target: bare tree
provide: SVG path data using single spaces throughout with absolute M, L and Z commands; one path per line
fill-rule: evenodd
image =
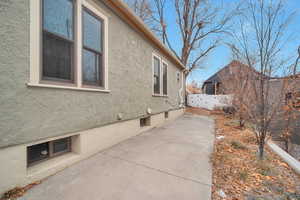
M 209 0 L 173 0 L 174 8 L 174 12 L 177 20 L 172 23 L 168 24 L 164 16 L 165 4 L 165 0 L 154 0 L 156 6 L 157 14 L 163 42 L 165 43 L 183 64 L 187 67 L 188 73 L 200 67 L 204 58 L 205 58 L 220 44 L 220 35 L 229 32 L 231 25 L 230 23 L 238 11 L 236 8 L 232 10 L 226 9 L 226 10 L 216 6 Z M 171 25 L 176 25 L 175 29 L 179 30 L 180 40 L 180 47 L 175 48 L 174 44 L 170 40 L 169 30 Z
M 238 6 L 231 10 L 216 6 L 211 0 L 173 0 L 169 1 L 165 0 L 150 0 L 145 4 L 145 0 L 126 0 L 133 2 L 128 4 L 132 6 L 137 14 L 138 15 L 144 17 L 143 12 L 145 12 L 141 5 L 146 4 L 151 1 L 152 15 L 150 28 L 154 31 L 176 56 L 187 68 L 188 72 L 187 75 L 192 71 L 198 68 L 200 68 L 204 58 L 205 58 L 219 45 L 221 40 L 219 36 L 229 32 L 233 18 L 239 11 Z M 179 32 L 179 40 L 175 45 L 172 41 L 171 34 L 174 30 Z M 166 11 L 174 14 L 173 22 L 171 19 L 166 20 Z M 149 26 L 148 20 L 144 20 Z
M 166 39 L 167 35 L 166 36 L 167 30 L 167 26 L 165 18 L 165 12 L 166 4 L 166 0 L 153 0 L 154 4 L 155 11 L 153 17 L 155 24 L 156 25 L 152 26 L 152 30 L 161 38 L 163 43 L 165 44 L 166 43 Z
M 296 76 L 297 74 L 297 69 L 299 68 L 297 68 L 299 63 L 300 57 L 300 45 L 297 50 L 298 55 L 295 62 L 293 69 L 293 76 Z
M 251 87 L 248 93 L 247 101 L 243 103 L 249 119 L 253 125 L 259 149 L 259 157 L 262 159 L 264 155 L 264 149 L 266 138 L 270 130 L 270 126 L 272 121 L 281 107 L 286 91 L 286 86 L 285 82 L 282 82 L 275 87 L 273 84 L 276 82 L 271 77 L 277 72 L 289 68 L 291 60 L 290 57 L 287 57 L 282 53 L 288 38 L 288 33 L 287 28 L 290 24 L 293 13 L 288 15 L 285 14 L 284 2 L 281 0 L 268 1 L 260 0 L 245 0 L 246 4 L 246 8 L 240 18 L 240 23 L 238 28 L 240 32 L 233 34 L 234 37 L 234 41 L 231 45 L 235 55 L 247 65 L 257 71 L 257 75 L 251 82 Z
M 293 131 L 293 126 L 295 122 L 299 117 L 300 105 L 300 85 L 299 87 L 300 81 L 300 77 L 298 73 L 297 75 L 297 69 L 300 57 L 300 45 L 298 48 L 298 55 L 296 59 L 295 63 L 292 67 L 292 75 L 284 78 L 284 82 L 288 82 L 286 85 L 288 86 L 285 98 L 285 103 L 282 108 L 283 112 L 283 120 L 285 120 L 285 126 L 283 131 L 280 137 L 283 140 L 286 152 L 290 151 L 291 138 Z
M 125 1 L 129 6 L 135 13 L 135 14 L 143 20 L 145 24 L 146 24 L 151 27 L 154 23 L 154 16 L 152 2 L 151 0 L 125 0 Z
M 202 93 L 201 88 L 201 84 L 195 80 L 194 80 L 189 84 L 187 84 L 186 88 L 193 94 L 198 94 Z
M 231 105 L 234 111 L 234 116 L 239 119 L 239 124 L 240 128 L 244 128 L 245 123 L 247 119 L 247 110 L 245 106 L 247 101 L 248 95 L 250 89 L 251 81 L 255 77 L 256 73 L 255 71 L 246 65 L 238 61 L 232 61 L 226 68 L 220 72 L 219 77 L 221 84 L 220 86 L 222 93 L 231 95 Z
M 285 120 L 285 125 L 283 131 L 280 136 L 280 138 L 284 143 L 286 153 L 287 152 L 289 152 L 290 148 L 291 139 L 292 133 L 292 122 L 296 119 L 297 115 L 296 115 L 294 107 L 295 97 L 293 94 L 293 92 L 288 92 L 286 96 L 286 103 L 287 104 L 283 105 L 283 120 Z M 292 90 L 287 90 L 290 91 Z

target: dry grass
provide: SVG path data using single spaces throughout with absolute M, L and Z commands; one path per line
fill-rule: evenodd
M 300 180 L 299 176 L 295 174 L 287 164 L 281 161 L 279 157 L 266 148 L 266 156 L 265 160 L 261 161 L 257 159 L 257 147 L 255 143 L 255 136 L 249 129 L 241 130 L 232 126 L 228 126 L 229 122 L 233 119 L 219 115 L 216 118 L 216 134 L 225 136 L 224 140 L 215 141 L 215 149 L 212 157 L 213 169 L 213 191 L 212 195 L 214 200 L 222 199 L 217 193 L 221 188 L 229 198 L 227 199 L 245 199 L 246 194 L 269 196 L 282 195 L 284 192 L 295 193 Z
M 218 191 L 223 190 L 226 195 L 228 200 L 241 200 L 246 199 L 246 195 L 250 194 L 254 196 L 260 196 L 277 197 L 286 193 L 295 193 L 300 184 L 300 177 L 295 174 L 293 170 L 276 155 L 267 148 L 266 149 L 266 156 L 263 161 L 257 160 L 257 148 L 254 135 L 250 130 L 246 129 L 242 130 L 235 126 L 234 120 L 230 117 L 218 114 L 213 116 L 216 120 L 216 136 L 225 136 L 225 139 L 215 140 L 214 152 L 211 158 L 213 166 L 213 177 L 212 200 L 219 200 L 224 199 L 219 196 Z M 196 108 L 188 110 L 195 114 L 204 112 L 200 108 L 198 112 Z
M 206 109 L 202 109 L 190 107 L 187 107 L 186 110 L 186 112 L 200 115 L 204 115 L 206 116 L 211 115 L 211 111 Z

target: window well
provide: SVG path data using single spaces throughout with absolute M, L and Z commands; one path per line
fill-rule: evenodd
M 150 126 L 151 124 L 151 117 L 149 116 L 150 117 L 141 118 L 140 121 L 140 127 Z
M 56 155 L 61 154 L 67 152 L 69 152 L 71 149 L 71 138 L 65 138 L 57 140 L 56 140 L 50 143 L 52 143 L 52 155 Z
M 35 145 L 28 147 L 27 148 L 27 152 L 28 156 L 27 157 L 27 161 L 28 165 L 30 165 L 39 161 L 44 160 L 48 158 L 49 158 L 49 142 Z
M 164 115 L 165 119 L 168 119 L 169 117 L 169 112 L 165 112 Z
M 56 156 L 66 153 L 71 151 L 71 137 L 67 137 L 69 138 L 65 138 L 38 144 L 27 147 L 27 165 L 30 166 L 38 163 Z

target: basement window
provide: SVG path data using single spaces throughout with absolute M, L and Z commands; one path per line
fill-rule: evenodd
M 168 119 L 169 117 L 169 112 L 165 112 L 164 115 L 165 119 Z
M 69 138 L 65 138 L 38 144 L 27 147 L 27 165 L 30 166 L 41 162 L 46 160 L 66 153 L 71 152 L 71 137 L 67 137 Z
M 149 116 L 150 117 L 141 118 L 140 121 L 140 127 L 150 126 L 151 124 L 151 117 Z

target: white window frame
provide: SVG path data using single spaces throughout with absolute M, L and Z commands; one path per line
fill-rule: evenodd
M 169 80 L 169 76 L 168 78 L 169 74 L 168 69 L 169 67 L 168 63 L 164 60 L 162 60 L 162 79 L 161 77 L 162 81 L 162 95 L 164 96 L 168 96 L 169 90 L 168 86 L 169 84 L 168 85 Z M 164 94 L 163 91 L 163 85 L 164 87 L 163 78 L 163 70 L 165 64 L 167 69 L 166 72 L 167 70 L 167 78 L 166 76 L 167 80 L 167 94 Z
M 41 56 L 41 46 L 42 38 L 41 29 L 42 31 L 41 22 L 42 18 L 41 7 L 42 0 L 30 0 L 30 76 L 29 83 L 26 84 L 29 86 L 41 87 L 50 88 L 65 89 L 76 90 L 93 91 L 106 92 L 110 92 L 108 82 L 108 18 L 99 10 L 101 10 L 95 3 L 91 3 L 87 0 L 78 0 L 74 1 L 75 9 L 74 26 L 75 34 L 75 49 L 74 47 L 75 54 L 75 58 L 74 71 L 76 72 L 74 78 L 75 79 L 74 84 L 70 85 L 63 84 L 59 82 L 51 83 L 42 83 L 40 75 L 42 69 Z M 83 87 L 82 80 L 82 7 L 85 7 L 90 10 L 96 15 L 103 20 L 104 33 L 103 40 L 103 54 L 104 64 L 103 68 L 104 72 L 104 87 Z
M 153 53 L 152 56 L 152 95 L 155 96 L 160 96 L 161 94 L 161 59 L 158 55 Z M 160 66 L 160 78 L 159 76 L 160 80 L 160 89 L 159 93 L 155 93 L 154 88 L 154 71 L 155 73 L 154 66 L 155 68 L 154 64 L 154 60 L 155 58 L 159 60 Z
M 167 97 L 169 92 L 168 88 L 167 89 L 167 95 L 164 95 L 163 92 L 163 65 L 164 63 L 167 67 L 167 88 L 168 86 L 169 77 L 168 79 L 169 74 L 168 70 L 169 66 L 168 64 L 162 57 L 155 53 L 152 53 L 152 96 Z M 160 92 L 158 93 L 154 93 L 154 60 L 156 57 L 159 61 L 160 65 Z

